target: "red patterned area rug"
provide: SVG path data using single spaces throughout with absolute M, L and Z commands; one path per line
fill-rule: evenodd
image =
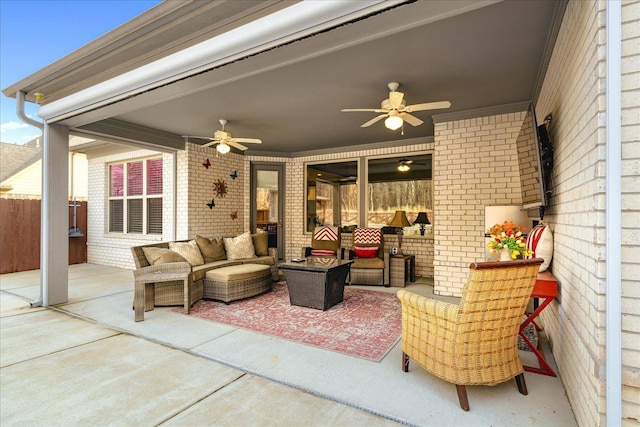
M 401 332 L 401 306 L 395 294 L 357 289 L 346 286 L 343 301 L 325 311 L 290 305 L 288 290 L 285 281 L 275 284 L 271 292 L 255 297 L 233 302 L 228 305 L 218 301 L 201 300 L 194 305 L 189 315 L 239 327 L 266 334 L 378 362 L 382 359 L 399 339 Z M 183 313 L 181 307 L 172 311 Z

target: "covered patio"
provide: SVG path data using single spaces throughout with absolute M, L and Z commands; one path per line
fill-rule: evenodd
M 524 425 L 577 425 L 560 378 L 525 372 L 529 395 L 519 395 L 514 380 L 492 387 L 482 386 L 468 387 L 471 409 L 468 413 L 460 409 L 454 386 L 428 374 L 414 364 L 408 373 L 401 372 L 401 352 L 398 344 L 378 363 L 172 312 L 170 307 L 158 307 L 147 313 L 145 322 L 134 322 L 131 307 L 133 296 L 133 276 L 130 270 L 87 264 L 69 266 L 69 302 L 54 307 L 31 309 L 28 301 L 38 296 L 39 288 L 39 270 L 0 275 L 0 306 L 2 342 L 2 407 L 0 422 L 4 425 L 31 425 L 47 420 L 59 425 L 280 425 L 344 426 L 349 425 L 486 425 L 501 426 Z M 408 290 L 427 295 L 434 289 L 428 281 L 407 285 Z M 532 352 L 520 352 L 524 362 L 531 363 Z M 546 343 L 548 361 L 557 369 Z M 393 288 L 374 287 L 379 291 L 396 292 Z
M 640 257 L 638 164 L 638 0 L 422 1 L 219 1 L 166 2 L 2 91 L 22 109 L 25 101 L 39 103 L 38 121 L 24 116 L 23 121 L 43 128 L 43 190 L 41 271 L 2 276 L 3 334 L 3 364 L 3 418 L 7 413 L 7 390 L 15 390 L 12 413 L 18 418 L 65 414 L 48 412 L 52 393 L 66 393 L 81 402 L 89 389 L 97 393 L 67 414 L 87 408 L 86 425 L 99 410 L 117 424 L 121 414 L 155 405 L 156 424 L 200 411 L 199 405 L 247 381 L 267 381 L 256 407 L 276 402 L 280 416 L 290 409 L 307 423 L 333 423 L 295 397 L 282 404 L 270 386 L 368 417 L 372 413 L 409 424 L 569 425 L 604 425 L 630 424 L 638 422 L 639 362 L 638 261 Z M 431 231 L 404 239 L 406 253 L 415 254 L 419 275 L 430 278 L 437 296 L 459 296 L 469 263 L 485 259 L 485 208 L 506 205 L 525 209 L 528 221 L 543 220 L 554 233 L 552 272 L 559 284 L 558 296 L 540 316 L 559 378 L 527 374 L 530 396 L 520 396 L 510 383 L 490 388 L 469 388 L 470 413 L 459 412 L 453 390 L 418 369 L 402 374 L 398 346 L 379 364 L 364 362 L 185 317 L 159 308 L 138 325 L 132 319 L 131 245 L 253 231 L 258 221 L 253 199 L 255 167 L 278 167 L 283 207 L 275 226 L 286 239 L 279 247 L 282 259 L 296 258 L 311 239 L 308 179 L 310 166 L 328 163 L 356 163 L 357 196 L 358 227 L 367 227 L 369 168 L 376 159 L 426 155 L 432 159 Z M 547 202 L 525 207 L 513 149 L 527 110 L 531 106 L 539 126 L 544 121 L 553 149 Z M 162 162 L 162 201 L 155 205 L 158 222 L 126 230 L 121 200 L 109 170 L 149 161 Z M 89 192 L 88 264 L 68 269 L 68 162 L 70 136 L 91 139 L 75 150 L 89 153 Z M 170 399 L 157 384 L 167 373 L 166 363 L 149 373 L 149 359 L 156 350 L 187 358 L 230 379 L 206 384 L 186 398 Z M 418 113 L 425 124 L 388 131 L 379 117 L 341 112 L 346 108 L 372 108 L 376 113 L 389 82 L 399 82 L 409 103 L 451 101 L 451 109 Z M 206 143 L 222 118 L 236 136 L 262 138 L 264 144 L 222 154 Z M 221 180 L 233 183 L 230 193 L 213 208 L 212 184 Z M 172 373 L 177 379 L 166 390 L 203 380 L 199 374 Z M 61 330 L 65 322 L 87 330 L 87 340 Z M 102 370 L 121 359 L 132 360 L 130 369 Z M 214 415 L 227 414 L 240 403 L 231 398 Z M 401 239 L 390 235 L 384 239 L 388 249 Z M 28 301 L 47 307 L 29 310 Z M 130 358 L 134 344 L 144 350 Z M 120 380 L 112 389 L 99 387 Z M 237 411 L 261 414 L 245 407 Z M 195 142 L 188 135 L 206 137 Z

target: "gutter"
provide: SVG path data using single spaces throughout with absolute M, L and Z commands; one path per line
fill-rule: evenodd
M 18 91 L 16 94 L 16 113 L 19 119 L 25 123 L 44 131 L 44 124 L 28 117 L 24 112 L 25 93 L 22 91 Z M 40 279 L 40 296 L 35 300 L 30 302 L 30 306 L 33 308 L 42 306 L 43 302 L 43 283 L 42 270 L 41 268 Z M 44 188 L 44 185 L 41 187 Z M 43 176 L 44 179 L 44 173 Z

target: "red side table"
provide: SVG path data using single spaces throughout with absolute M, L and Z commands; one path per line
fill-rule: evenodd
M 531 297 L 536 298 L 543 299 L 542 303 L 530 314 L 526 314 L 526 319 L 520 326 L 519 334 L 527 345 L 538 359 L 540 368 L 524 366 L 525 371 L 556 377 L 556 375 L 546 361 L 539 341 L 537 349 L 533 345 L 525 335 L 523 331 L 530 323 L 534 324 L 537 330 L 541 329 L 535 322 L 535 320 L 543 309 L 551 303 L 556 297 L 558 292 L 557 281 L 553 275 L 548 270 L 538 274 L 532 293 Z

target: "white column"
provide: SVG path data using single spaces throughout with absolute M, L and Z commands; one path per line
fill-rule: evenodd
M 68 236 L 69 227 L 68 188 L 68 170 L 69 132 L 67 126 L 45 124 L 42 165 L 41 261 L 41 280 L 43 292 L 43 304 L 47 306 L 68 302 L 68 249 L 69 245 Z

